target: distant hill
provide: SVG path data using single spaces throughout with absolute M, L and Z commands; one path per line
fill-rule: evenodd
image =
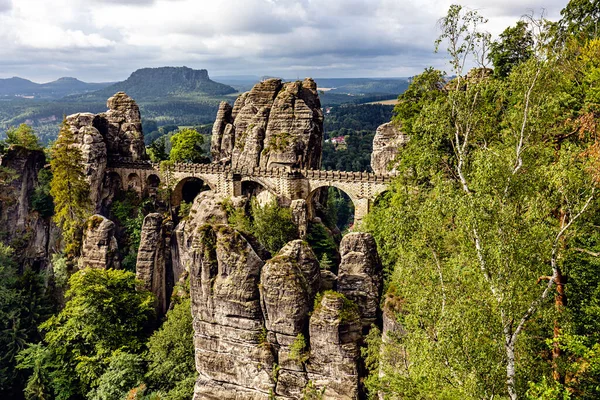
M 23 78 L 15 77 L 6 79 L 0 79 L 0 97 L 9 98 L 24 98 L 47 99 L 58 99 L 68 95 L 78 94 L 95 91 L 110 85 L 112 83 L 87 83 L 71 77 L 64 77 L 52 82 L 39 84 Z
M 209 78 L 208 71 L 204 69 L 196 70 L 186 67 L 161 67 L 157 68 L 146 68 L 135 70 L 127 80 L 113 84 L 103 89 L 82 97 L 97 97 L 105 99 L 122 90 L 138 101 L 153 99 L 160 99 L 166 96 L 181 97 L 196 95 L 205 97 L 220 96 L 237 92 L 233 87 L 213 81 Z

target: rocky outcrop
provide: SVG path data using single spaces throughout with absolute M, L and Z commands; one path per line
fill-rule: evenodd
M 160 213 L 151 213 L 144 218 L 141 233 L 140 245 L 138 251 L 136 266 L 136 278 L 140 280 L 143 284 L 143 288 L 152 292 L 156 298 L 156 310 L 159 315 L 164 315 L 168 308 L 168 302 L 173 285 L 173 278 L 170 273 L 171 267 L 171 247 L 170 243 L 172 224 L 170 220 L 165 221 Z
M 211 152 L 214 162 L 231 165 L 235 168 L 268 167 L 290 167 L 318 169 L 320 164 L 323 129 L 323 116 L 315 82 L 308 78 L 302 81 L 284 83 L 279 79 L 268 79 L 255 85 L 252 90 L 239 96 L 232 108 L 226 103 L 221 103 L 213 129 Z
M 290 205 L 290 209 L 292 214 L 292 219 L 294 223 L 298 229 L 298 238 L 303 239 L 306 237 L 308 228 L 308 209 L 306 200 L 302 199 L 292 200 Z
M 324 389 L 324 399 L 359 399 L 359 375 L 358 371 L 359 349 L 359 342 L 361 338 L 361 324 L 358 309 L 354 303 L 338 293 L 332 292 L 325 292 L 315 308 L 310 319 L 310 358 L 307 364 L 308 378 L 317 389 Z
M 3 240 L 14 248 L 20 265 L 37 269 L 43 269 L 47 267 L 49 253 L 55 245 L 55 227 L 48 217 L 44 217 L 32 209 L 32 197 L 35 189 L 38 184 L 38 174 L 45 164 L 46 160 L 43 150 L 29 150 L 19 146 L 10 146 L 4 155 L 0 156 L 0 219 L 0 228 Z
M 79 113 L 70 115 L 66 118 L 66 122 L 73 135 L 77 147 L 81 150 L 83 161 L 83 170 L 90 187 L 90 196 L 92 203 L 95 207 L 95 212 L 100 212 L 100 199 L 103 186 L 108 154 L 106 139 L 94 125 L 94 121 L 97 119 L 96 115 L 89 113 Z
M 171 252 L 172 252 L 172 262 L 173 274 L 176 280 L 186 271 L 190 271 L 192 267 L 194 248 L 194 241 L 197 236 L 198 229 L 205 224 L 227 224 L 227 215 L 222 204 L 224 199 L 212 191 L 202 191 L 194 200 L 188 218 L 180 222 L 174 230 Z
M 275 393 L 281 396 L 287 396 L 293 398 L 300 398 L 303 390 L 308 382 L 304 365 L 304 353 L 308 353 L 308 348 L 304 348 L 308 343 L 306 338 L 309 314 L 313 306 L 315 296 L 320 287 L 320 274 L 318 261 L 307 243 L 300 240 L 295 240 L 284 246 L 277 255 L 266 263 L 261 273 L 260 288 L 266 330 L 270 333 L 270 344 L 276 354 L 279 370 Z
M 383 282 L 382 266 L 377 251 L 375 240 L 369 233 L 353 232 L 344 236 L 340 244 L 341 261 L 338 272 L 337 290 L 358 305 L 359 313 L 363 327 L 367 332 L 371 325 L 377 321 L 379 304 Z
M 274 388 L 273 370 L 275 360 L 268 344 L 261 310 L 259 288 L 260 272 L 264 263 L 244 237 L 227 225 L 203 225 L 197 232 L 194 245 L 193 261 L 190 273 L 190 286 L 194 319 L 194 340 L 196 351 L 196 365 L 199 375 L 195 388 L 194 399 L 267 399 Z
M 93 215 L 86 223 L 84 231 L 81 252 L 78 262 L 79 268 L 110 269 L 108 268 L 118 269 L 120 266 L 117 241 L 115 237 L 115 224 L 108 219 L 100 215 Z
M 124 92 L 119 92 L 108 99 L 107 103 L 108 111 L 98 115 L 98 119 L 97 124 L 106 141 L 108 153 L 112 156 L 116 156 L 129 158 L 133 161 L 147 159 L 146 155 L 141 122 L 141 116 L 139 108 L 135 101 Z
M 107 199 L 112 199 L 118 187 L 114 187 L 107 181 L 108 177 L 105 175 L 108 159 L 125 159 L 133 161 L 147 159 L 146 155 L 139 108 L 133 99 L 121 91 L 107 100 L 108 111 L 99 114 L 81 113 L 66 116 L 66 123 L 73 134 L 76 144 L 82 151 L 84 172 L 90 185 L 90 196 L 96 212 L 102 211 Z
M 376 173 L 386 173 L 396 171 L 393 167 L 392 163 L 396 158 L 402 146 L 409 141 L 409 137 L 400 130 L 401 128 L 395 123 L 389 122 L 379 126 L 376 131 L 373 141 L 373 148 L 371 158 L 371 168 Z

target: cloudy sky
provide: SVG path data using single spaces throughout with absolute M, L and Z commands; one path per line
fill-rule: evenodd
M 433 54 L 433 42 L 440 33 L 435 23 L 455 1 L 439 0 L 0 0 L 0 78 L 19 76 L 39 82 L 49 81 L 64 76 L 72 76 L 87 81 L 110 81 L 123 80 L 134 70 L 141 67 L 184 66 L 208 69 L 211 76 L 236 75 L 268 75 L 292 78 L 309 76 L 318 77 L 377 77 L 410 76 L 430 65 L 444 69 L 443 54 Z M 538 14 L 544 9 L 548 18 L 556 20 L 568 0 L 465 0 L 459 3 L 476 10 L 489 19 L 486 29 L 495 36 L 526 13 L 533 11 Z

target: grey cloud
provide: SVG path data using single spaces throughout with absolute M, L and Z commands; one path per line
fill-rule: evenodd
M 10 0 L 0 0 L 0 13 L 3 13 L 11 10 L 12 8 L 12 1 Z

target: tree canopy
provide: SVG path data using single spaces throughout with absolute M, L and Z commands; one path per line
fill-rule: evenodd
M 599 273 L 597 261 L 590 261 L 600 243 L 589 228 L 598 212 L 598 145 L 596 123 L 598 116 L 596 89 L 600 82 L 596 44 L 593 40 L 577 50 L 562 48 L 556 53 L 545 43 L 547 32 L 530 40 L 522 23 L 506 31 L 497 46 L 502 71 L 493 77 L 485 67 L 485 49 L 490 47 L 489 37 L 480 27 L 486 21 L 475 12 L 452 5 L 446 18 L 441 20 L 442 34 L 438 43 L 448 48 L 452 79 L 431 68 L 414 78 L 407 92 L 400 96 L 395 117 L 410 136 L 396 167 L 399 174 L 390 192 L 367 218 L 367 227 L 375 236 L 390 275 L 388 298 L 397 304 L 395 314 L 407 334 L 389 339 L 369 362 L 373 372 L 368 382 L 369 390 L 391 396 L 401 392 L 404 398 L 466 398 L 517 397 L 571 396 L 593 398 L 599 395 L 593 383 L 598 381 L 597 338 L 581 324 L 589 324 L 597 299 L 584 301 L 580 294 L 586 284 L 595 294 L 597 279 L 585 279 Z M 577 300 L 577 306 L 566 310 L 569 293 Z M 471 63 L 480 67 L 467 72 L 465 66 Z
M 171 137 L 171 141 L 172 147 L 170 152 L 169 159 L 174 162 L 203 163 L 208 161 L 208 159 L 203 153 L 202 146 L 204 142 L 203 136 L 194 129 L 184 128 Z

